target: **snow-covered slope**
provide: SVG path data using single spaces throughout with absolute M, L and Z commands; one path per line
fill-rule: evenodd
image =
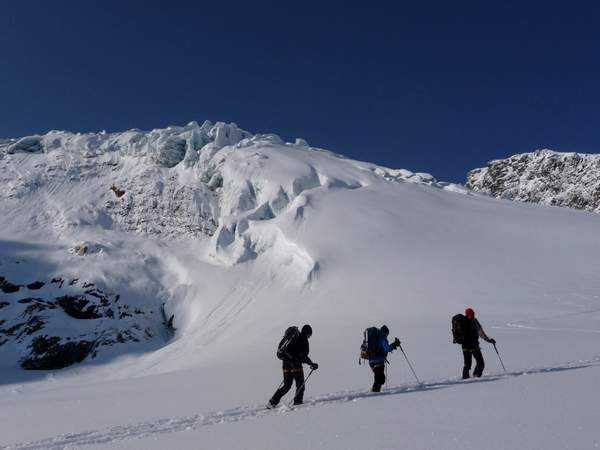
M 301 138 L 295 144 L 285 143 L 276 135 L 253 135 L 231 124 L 207 122 L 200 126 L 194 121 L 186 126 L 144 132 L 135 130 L 116 134 L 76 134 L 54 131 L 42 136 L 30 136 L 0 145 L 0 184 L 6 186 L 0 198 L 5 218 L 5 231 L 20 232 L 26 230 L 42 239 L 62 242 L 56 249 L 74 266 L 81 266 L 84 258 L 91 267 L 73 272 L 54 270 L 40 274 L 40 281 L 27 275 L 37 267 L 29 261 L 4 261 L 6 317 L 0 330 L 1 342 L 20 344 L 23 368 L 57 368 L 98 354 L 104 347 L 150 340 L 164 341 L 173 327 L 197 329 L 190 307 L 177 299 L 179 294 L 171 292 L 171 282 L 162 283 L 153 276 L 144 283 L 153 291 L 140 303 L 137 294 L 120 295 L 124 283 L 121 276 L 104 275 L 99 288 L 94 287 L 100 272 L 98 262 L 110 266 L 124 259 L 116 253 L 127 246 L 128 232 L 152 240 L 192 239 L 205 244 L 197 258 L 206 258 L 214 265 L 230 266 L 253 260 L 267 252 L 272 272 L 299 286 L 309 283 L 319 270 L 319 262 L 302 246 L 290 240 L 278 222 L 299 223 L 309 202 L 309 190 L 356 189 L 380 182 L 406 182 L 460 190 L 457 186 L 439 183 L 430 175 L 390 169 L 346 159 L 323 150 L 310 148 Z M 47 287 L 34 293 L 26 286 L 38 281 Z M 160 266 L 165 258 L 159 253 L 155 257 Z M 118 235 L 119 244 L 106 239 Z M 12 276 L 17 262 L 20 275 Z M 113 293 L 113 298 L 102 293 L 102 289 Z M 32 364 L 32 359 L 45 362 Z
M 35 152 L 4 148 L 1 176 L 11 189 L 0 201 L 1 275 L 20 291 L 0 296 L 16 316 L 27 303 L 15 305 L 33 281 L 76 279 L 120 297 L 118 303 L 149 308 L 139 319 L 160 330 L 147 340 L 101 347 L 95 357 L 61 371 L 23 371 L 15 356 L 27 342 L 0 346 L 1 443 L 16 448 L 194 448 L 287 449 L 407 448 L 416 449 L 595 448 L 600 414 L 592 395 L 599 372 L 600 303 L 598 214 L 465 195 L 466 190 L 434 181 L 431 177 L 354 161 L 306 145 L 301 139 L 290 145 L 271 135 L 245 135 L 221 145 L 209 136 L 232 136 L 233 125 L 191 125 L 152 133 L 185 133 L 203 128 L 208 141 L 192 145 L 198 159 L 188 165 L 185 156 L 175 165 L 156 162 L 157 147 L 128 145 L 85 157 L 81 147 L 26 145 Z M 321 365 L 309 381 L 305 408 L 267 411 L 262 407 L 281 381 L 280 362 L 274 357 L 275 347 L 287 325 L 312 324 L 311 357 Z M 495 337 L 509 373 L 504 375 L 493 350 L 485 343 L 486 378 L 468 383 L 457 380 L 462 364 L 461 350 L 451 343 L 450 316 L 472 305 L 489 335 Z M 373 397 L 367 390 L 373 379 L 369 369 L 356 365 L 363 328 L 385 323 L 400 340 L 423 385 L 414 382 L 400 352 L 391 354 L 385 393 Z M 65 332 L 69 318 L 60 306 L 40 312 L 48 327 L 47 336 Z M 111 327 L 108 317 L 86 319 L 84 335 Z M 124 135 L 88 135 L 79 139 L 121 140 Z M 63 294 L 55 290 L 39 297 L 50 303 Z M 64 143 L 78 136 L 60 133 Z
M 80 227 L 90 226 L 179 238 L 214 234 L 222 219 L 232 216 L 241 220 L 245 214 L 252 220 L 273 217 L 305 190 L 324 185 L 353 188 L 369 183 L 375 177 L 445 187 L 428 174 L 417 174 L 404 170 L 392 170 L 374 165 L 347 160 L 326 151 L 309 148 L 304 140 L 298 139 L 296 144 L 285 143 L 276 135 L 253 135 L 232 124 L 206 122 L 200 127 L 195 121 L 183 127 L 172 127 L 145 132 L 137 130 L 111 134 L 103 133 L 77 134 L 53 131 L 41 136 L 30 136 L 0 144 L 0 183 L 5 187 L 0 194 L 5 208 L 24 219 L 32 230 L 42 229 L 63 236 Z
M 538 150 L 531 153 L 518 154 L 506 159 L 490 161 L 486 167 L 473 170 L 468 174 L 466 186 L 470 189 L 500 198 L 580 209 L 596 212 L 600 212 L 600 155 L 594 155 L 574 153 L 561 153 L 550 150 Z

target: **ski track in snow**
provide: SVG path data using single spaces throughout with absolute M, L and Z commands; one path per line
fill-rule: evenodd
M 512 328 L 516 328 L 528 330 L 539 331 L 546 331 L 559 332 L 568 331 L 588 333 L 596 333 L 596 334 L 600 333 L 600 330 L 596 329 L 587 329 L 579 328 L 581 329 L 567 328 L 545 327 L 530 326 L 517 323 L 507 323 L 505 327 Z M 499 327 L 492 327 L 495 328 L 501 328 Z
M 373 393 L 368 390 L 345 391 L 318 396 L 309 400 L 301 407 L 290 408 L 286 404 L 274 409 L 268 409 L 264 406 L 243 406 L 227 410 L 176 418 L 161 419 L 154 421 L 70 434 L 65 434 L 41 440 L 4 446 L 0 446 L 0 449 L 13 450 L 55 449 L 76 448 L 87 445 L 107 444 L 113 442 L 131 439 L 140 439 L 155 435 L 195 430 L 206 426 L 225 423 L 231 423 L 272 414 L 289 412 L 299 408 L 307 408 L 354 401 L 368 398 L 429 391 L 460 385 L 496 381 L 525 375 L 544 374 L 584 368 L 600 365 L 600 356 L 591 359 L 565 363 L 553 366 L 490 375 L 477 379 L 471 379 L 466 381 L 455 378 L 420 383 L 406 384 L 387 388 L 383 393 Z
M 600 330 L 596 329 L 568 327 L 551 327 L 553 326 L 546 327 L 530 325 L 532 323 L 546 321 L 556 319 L 562 319 L 570 317 L 574 317 L 584 315 L 588 315 L 600 312 L 600 308 L 594 308 L 585 310 L 542 317 L 517 321 L 509 322 L 503 325 L 493 325 L 489 328 L 494 328 L 498 329 L 505 328 L 516 328 L 525 330 L 540 331 L 562 332 L 564 331 L 573 332 L 592 333 L 599 334 Z

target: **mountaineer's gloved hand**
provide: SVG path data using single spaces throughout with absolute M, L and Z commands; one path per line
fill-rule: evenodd
M 397 349 L 400 345 L 401 344 L 400 340 L 396 337 L 391 345 L 394 349 Z
M 494 345 L 496 344 L 496 340 L 492 338 L 489 340 L 490 343 Z
M 318 365 L 317 363 L 313 363 L 309 366 L 311 369 L 312 370 L 317 370 L 319 366 Z

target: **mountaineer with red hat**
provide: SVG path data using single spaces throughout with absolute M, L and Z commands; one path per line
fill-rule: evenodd
M 488 337 L 479 322 L 475 317 L 475 311 L 471 308 L 467 308 L 464 315 L 458 314 L 452 318 L 452 323 L 453 343 L 461 344 L 464 358 L 464 364 L 462 378 L 466 379 L 470 378 L 470 371 L 472 364 L 472 358 L 474 357 L 476 362 L 476 366 L 473 372 L 473 377 L 481 377 L 485 365 L 479 344 L 479 337 L 492 344 L 496 343 L 495 339 Z

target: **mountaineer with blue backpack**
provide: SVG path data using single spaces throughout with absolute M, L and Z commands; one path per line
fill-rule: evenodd
M 400 346 L 400 340 L 396 337 L 390 345 L 388 341 L 389 329 L 385 324 L 381 328 L 373 327 L 367 328 L 364 332 L 364 338 L 361 347 L 360 359 L 367 359 L 374 374 L 374 382 L 372 388 L 372 392 L 380 392 L 382 387 L 385 383 L 386 379 L 385 372 L 385 364 L 388 363 L 387 358 L 387 354 L 392 352 Z

